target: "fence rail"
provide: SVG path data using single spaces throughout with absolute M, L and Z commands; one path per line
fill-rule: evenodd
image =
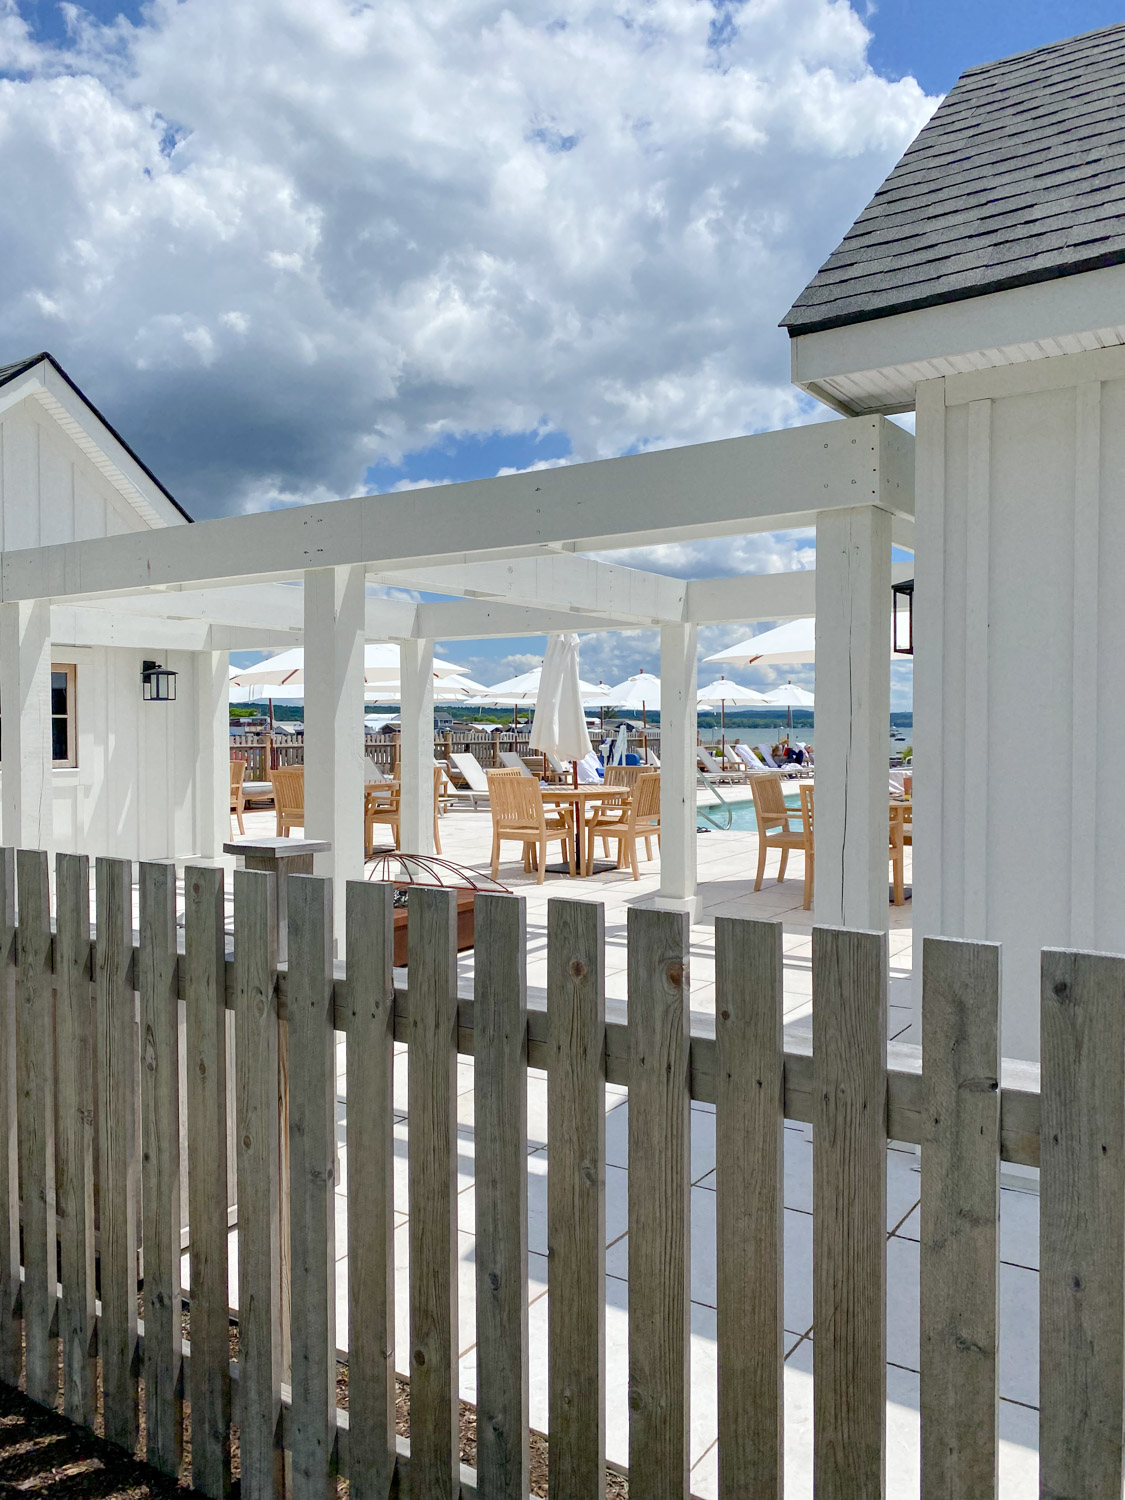
M 526 1069 L 546 1068 L 548 1084 L 549 1478 L 551 1500 L 592 1500 L 605 1486 L 605 1082 L 629 1087 L 629 1492 L 683 1500 L 689 1491 L 689 1100 L 716 1106 L 719 1493 L 782 1499 L 782 1119 L 813 1124 L 814 1470 L 818 1495 L 878 1497 L 885 1493 L 886 1140 L 921 1144 L 921 1496 L 996 1495 L 999 1161 L 1042 1166 L 1041 1459 L 1044 1493 L 1121 1497 L 1125 1293 L 1125 960 L 1052 951 L 1043 954 L 1043 1073 L 999 1060 L 999 956 L 992 945 L 931 939 L 924 946 L 924 1051 L 886 1044 L 886 938 L 880 934 L 814 930 L 812 1044 L 783 1038 L 780 928 L 771 923 L 717 919 L 715 1022 L 689 1016 L 688 922 L 677 913 L 629 911 L 627 1020 L 606 1012 L 603 908 L 598 903 L 550 902 L 546 1007 L 527 1003 L 525 906 L 518 896 L 478 895 L 474 998 L 457 997 L 455 893 L 422 887 L 410 895 L 408 988 L 393 988 L 392 888 L 359 882 L 346 887 L 347 967 L 331 962 L 331 884 L 299 875 L 288 884 L 289 964 L 279 966 L 275 878 L 259 872 L 235 873 L 233 953 L 224 936 L 224 873 L 210 867 L 185 872 L 183 942 L 177 940 L 173 867 L 142 864 L 136 941 L 130 864 L 96 861 L 97 941 L 91 940 L 89 861 L 59 855 L 53 924 L 46 854 L 0 850 L 0 1102 L 7 1124 L 0 1166 L 0 1378 L 51 1404 L 56 1399 L 61 1341 L 64 1410 L 78 1423 L 93 1423 L 99 1363 L 107 1437 L 130 1448 L 137 1443 L 142 1379 L 148 1461 L 177 1473 L 189 1401 L 192 1483 L 210 1497 L 230 1492 L 232 1422 L 240 1443 L 242 1494 L 328 1497 L 344 1475 L 357 1495 L 524 1497 L 529 1488 Z M 458 1460 L 457 1055 L 475 1058 L 477 1469 Z M 408 1043 L 410 1240 L 409 1319 L 410 1439 L 395 1436 L 392 1060 L 396 1040 Z M 348 1410 L 336 1408 L 335 1032 L 347 1035 Z M 238 1356 L 228 1356 L 226 1124 L 233 1093 L 239 1262 Z M 190 1240 L 189 1337 L 181 1339 L 180 1248 Z M 228 1073 L 227 1012 L 234 1015 L 233 1069 Z

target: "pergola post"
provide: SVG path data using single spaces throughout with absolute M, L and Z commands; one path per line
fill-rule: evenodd
M 400 641 L 401 719 L 401 767 L 400 842 L 402 850 L 421 855 L 433 853 L 433 780 L 434 748 L 433 687 L 433 639 L 408 639 Z
M 879 931 L 888 927 L 889 852 L 889 805 L 890 587 L 891 515 L 876 505 L 861 505 L 817 514 L 816 687 L 815 915 L 818 923 Z
M 331 843 L 331 851 L 315 855 L 315 872 L 334 877 L 337 944 L 342 953 L 345 910 L 344 881 L 363 878 L 363 831 L 364 745 L 363 741 L 365 604 L 365 569 L 359 565 L 307 570 L 304 576 L 305 667 L 305 836 Z
M 0 605 L 0 740 L 2 827 L 4 844 L 18 848 L 39 849 L 54 847 L 52 763 L 50 602 L 45 600 Z
M 697 777 L 696 752 L 697 690 L 697 626 L 678 623 L 661 625 L 661 708 L 660 712 L 661 806 L 661 885 L 654 903 L 657 907 L 687 912 L 693 921 L 698 918 L 699 902 L 697 891 Z
M 210 859 L 219 857 L 224 841 L 229 838 L 229 652 L 202 651 L 196 654 L 196 765 L 195 788 L 196 848 L 200 858 Z

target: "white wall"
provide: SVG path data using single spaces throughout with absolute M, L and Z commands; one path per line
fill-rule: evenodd
M 990 939 L 1003 942 L 1003 1054 L 1034 1059 L 1039 1055 L 1039 950 L 1058 945 L 1125 951 L 1125 528 L 1125 350 L 1112 349 L 934 380 L 919 386 L 917 409 L 915 744 L 917 765 L 914 888 L 916 969 L 923 933 Z

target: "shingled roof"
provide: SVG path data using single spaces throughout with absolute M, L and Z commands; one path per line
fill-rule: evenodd
M 1125 27 L 1123 23 L 965 71 L 841 243 L 782 320 L 791 337 L 982 295 L 1125 262 Z

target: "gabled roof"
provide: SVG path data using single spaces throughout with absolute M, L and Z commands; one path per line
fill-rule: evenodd
M 937 305 L 1125 262 L 1125 27 L 1123 23 L 965 71 L 841 243 L 782 321 L 792 337 Z
M 0 389 L 45 365 L 52 374 L 42 371 L 44 377 L 35 394 L 61 425 L 150 525 L 164 525 L 193 520 L 156 476 L 76 384 L 51 354 L 45 351 L 0 367 Z M 79 417 L 66 391 L 73 394 L 101 429 L 104 442 L 96 441 Z

